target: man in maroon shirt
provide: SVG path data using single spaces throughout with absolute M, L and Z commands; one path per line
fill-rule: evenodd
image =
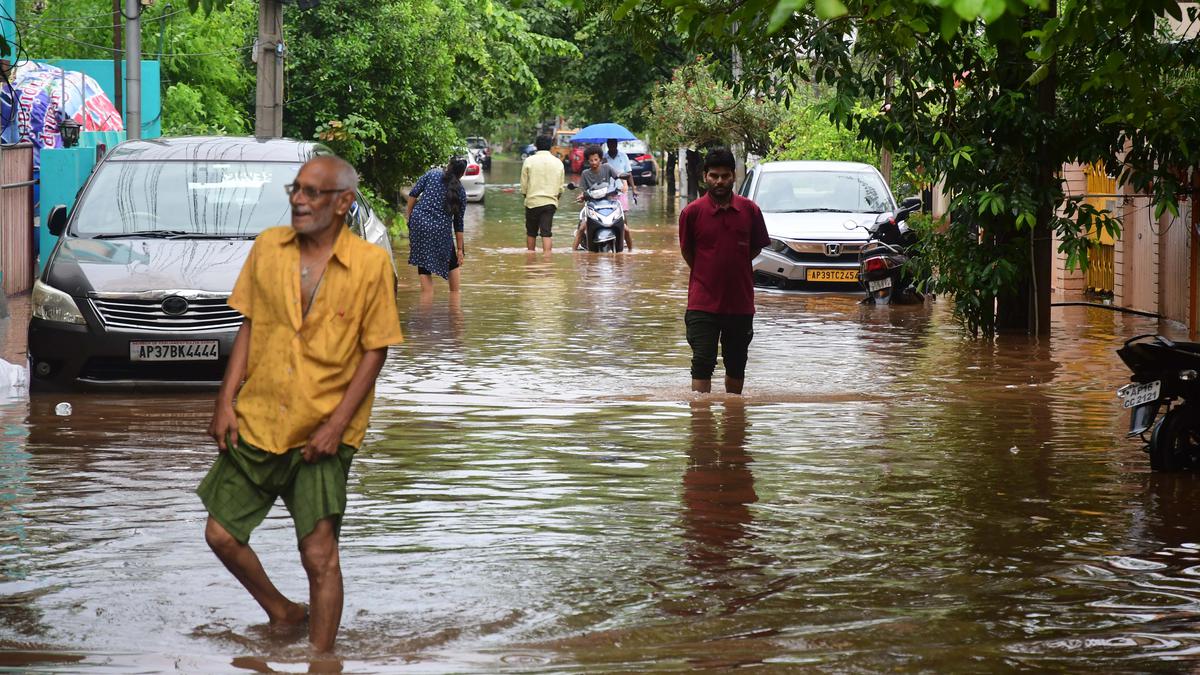
M 718 148 L 709 152 L 703 164 L 704 179 L 708 189 L 705 196 L 688 205 L 679 216 L 679 236 L 682 255 L 691 269 L 685 323 L 688 342 L 693 352 L 691 371 L 693 391 L 710 393 L 712 375 L 716 366 L 718 341 L 724 363 L 726 392 L 738 394 L 742 392 L 749 345 L 753 336 L 754 295 L 752 261 L 770 241 L 761 211 L 752 201 L 734 194 L 735 160 L 728 148 Z

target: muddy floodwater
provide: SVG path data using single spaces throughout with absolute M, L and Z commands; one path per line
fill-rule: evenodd
M 556 219 L 554 255 L 526 254 L 516 163 L 496 161 L 483 206 L 469 206 L 461 302 L 451 303 L 440 279 L 431 303 L 422 302 L 402 245 L 400 306 L 407 343 L 391 352 L 380 379 L 368 438 L 354 463 L 342 545 L 346 606 L 336 656 L 314 666 L 354 672 L 723 672 L 745 665 L 767 672 L 1182 671 L 1200 666 L 1200 483 L 1192 476 L 1152 475 L 1112 392 L 1128 379 L 1113 350 L 1128 336 L 1165 329 L 1154 320 L 1086 307 L 1056 307 L 1051 339 L 1003 338 L 989 344 L 964 339 L 943 301 L 920 307 L 861 307 L 853 295 L 760 294 L 744 398 L 691 395 L 682 317 L 688 277 L 676 247 L 674 213 L 660 189 L 647 188 L 631 215 L 637 247 L 631 255 L 603 256 L 568 251 L 575 213 L 566 200 Z M 205 434 L 213 394 L 46 394 L 0 405 L 0 670 L 67 672 L 303 672 L 314 665 L 302 635 L 276 632 L 203 542 L 204 512 L 193 490 L 216 454 Z M 279 504 L 252 541 L 282 591 L 298 600 L 308 595 L 289 518 Z M 54 414 L 61 400 L 73 404 L 70 417 Z M 15 300 L 13 321 L 28 315 Z

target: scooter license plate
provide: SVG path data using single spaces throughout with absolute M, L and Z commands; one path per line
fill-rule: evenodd
M 1126 385 L 1117 390 L 1117 396 L 1122 399 L 1124 408 L 1131 408 L 1156 401 L 1160 398 L 1161 392 L 1161 380 L 1151 381 L 1153 382 Z
M 868 289 L 872 292 L 892 287 L 892 281 L 890 277 L 884 277 L 886 278 L 870 281 L 868 283 Z
M 1157 401 L 1134 407 L 1130 413 L 1129 437 L 1137 436 L 1143 433 L 1151 427 L 1157 414 L 1159 406 Z

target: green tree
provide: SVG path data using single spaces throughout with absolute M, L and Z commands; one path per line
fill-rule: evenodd
M 544 32 L 532 24 L 523 13 L 498 0 L 465 0 L 467 26 L 466 38 L 458 47 L 454 70 L 456 99 L 448 112 L 467 136 L 482 133 L 489 134 L 501 127 L 517 111 L 528 112 L 542 96 L 543 88 L 536 68 L 538 64 L 571 62 L 580 52 L 570 41 Z
M 749 152 L 764 155 L 771 149 L 771 132 L 782 119 L 782 107 L 768 97 L 755 95 L 745 90 L 738 92 L 730 85 L 714 76 L 712 64 L 701 58 L 689 64 L 676 69 L 670 81 L 660 86 L 649 105 L 649 128 L 656 142 L 667 148 L 684 147 L 697 148 L 709 145 L 743 143 Z
M 1200 56 L 1195 38 L 1167 39 L 1160 26 L 1167 18 L 1184 19 L 1179 4 L 1171 0 L 1115 0 L 1103 3 L 1061 0 L 1048 6 L 1032 0 L 816 0 L 815 7 L 798 0 L 701 1 L 672 0 L 659 8 L 631 7 L 673 24 L 696 45 L 718 50 L 741 49 L 749 66 L 745 86 L 787 95 L 779 83 L 811 80 L 830 85 L 835 93 L 830 113 L 875 146 L 904 153 L 934 181 L 943 180 L 952 199 L 948 224 L 928 242 L 942 289 L 954 293 L 956 311 L 970 330 L 987 334 L 1006 329 L 1048 332 L 1051 233 L 1072 262 L 1086 265 L 1086 232 L 1094 226 L 1116 230 L 1116 221 L 1067 194 L 1057 173 L 1064 162 L 1099 163 L 1124 183 L 1153 194 L 1160 210 L 1175 211 L 1180 167 L 1196 166 L 1200 149 L 1199 99 L 1194 78 L 1179 78 L 1179 72 L 1193 72 Z M 1186 19 L 1195 23 L 1198 11 L 1190 6 Z
M 819 102 L 793 100 L 782 121 L 770 134 L 771 149 L 767 156 L 767 160 L 829 160 L 850 161 L 877 164 L 879 153 L 867 142 L 859 138 L 853 130 L 833 122 L 820 106 Z
M 684 63 L 689 56 L 677 34 L 661 25 L 646 22 L 632 30 L 629 23 L 614 20 L 615 3 L 593 0 L 572 7 L 558 0 L 531 0 L 519 4 L 517 11 L 525 18 L 531 29 L 573 45 L 577 53 L 564 56 L 548 52 L 532 63 L 532 69 L 541 85 L 541 93 L 522 113 L 529 123 L 559 114 L 582 124 L 614 120 L 638 132 L 648 127 L 647 106 L 660 82 L 669 79 L 675 67 Z

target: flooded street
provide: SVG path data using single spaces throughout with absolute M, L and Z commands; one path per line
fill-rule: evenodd
M 495 162 L 484 205 L 468 207 L 462 301 L 452 305 L 439 278 L 432 303 L 420 302 L 415 269 L 401 263 L 401 313 L 407 343 L 392 351 L 381 375 L 367 442 L 355 459 L 341 546 L 347 600 L 336 654 L 345 672 L 575 672 L 720 671 L 758 663 L 764 672 L 1001 671 L 1014 669 L 1168 671 L 1191 670 L 1200 653 L 1200 483 L 1194 476 L 1152 475 L 1138 443 L 1122 440 L 1127 422 L 1112 391 L 1129 379 L 1113 350 L 1127 337 L 1160 329 L 1152 319 L 1085 307 L 1056 307 L 1050 342 L 1008 337 L 989 343 L 965 340 L 943 301 L 920 307 L 860 307 L 857 296 L 760 293 L 744 398 L 691 395 L 683 323 L 687 278 L 663 188 L 647 188 L 631 215 L 636 251 L 615 257 L 568 251 L 577 212 L 565 200 L 555 219 L 555 254 L 527 253 L 515 162 Z M 216 453 L 205 434 L 213 394 L 46 394 L 0 406 L 0 667 L 65 672 L 304 672 L 310 665 L 303 635 L 277 632 L 203 542 L 204 511 L 193 491 Z M 281 591 L 298 600 L 308 596 L 290 519 L 280 503 L 252 540 Z M 72 416 L 54 415 L 59 401 L 72 403 Z

